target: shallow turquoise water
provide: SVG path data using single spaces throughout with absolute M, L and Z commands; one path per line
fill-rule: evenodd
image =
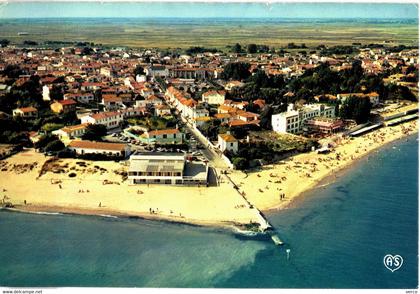
M 259 287 L 312 288 L 417 288 L 418 240 L 418 143 L 413 135 L 408 141 L 403 140 L 388 146 L 364 159 L 338 179 L 335 183 L 311 192 L 285 211 L 269 213 L 268 217 L 290 249 L 290 260 L 286 258 L 285 248 L 276 247 L 266 238 L 248 239 L 220 230 L 139 220 L 60 215 L 37 215 L 0 211 L 0 286 L 89 286 L 164 287 Z M 401 255 L 404 259 L 403 267 L 393 273 L 384 268 L 383 257 L 388 253 Z

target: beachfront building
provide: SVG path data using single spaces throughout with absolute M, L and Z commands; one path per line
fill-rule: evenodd
M 36 108 L 32 107 L 26 107 L 22 108 L 18 108 L 13 110 L 13 117 L 19 117 L 26 118 L 30 119 L 35 118 L 38 116 L 38 111 Z
M 140 137 L 140 140 L 145 143 L 150 144 L 182 144 L 184 138 L 184 134 L 177 129 L 165 129 L 163 130 L 155 130 L 143 133 Z
M 221 91 L 214 90 L 210 90 L 212 91 L 208 91 L 202 94 L 202 102 L 207 103 L 213 105 L 219 105 L 224 104 L 226 91 L 220 90 Z
M 97 154 L 109 156 L 120 157 L 125 158 L 130 155 L 130 148 L 128 144 L 117 143 L 99 142 L 83 140 L 73 140 L 67 147 L 72 151 L 79 155 L 92 154 Z
M 84 124 L 102 124 L 106 126 L 108 130 L 116 128 L 120 126 L 123 120 L 123 114 L 119 112 L 99 112 L 101 113 L 92 114 L 85 116 L 81 117 L 81 123 Z
M 343 129 L 345 123 L 341 120 L 336 118 L 318 117 L 313 118 L 306 121 L 306 127 L 309 131 L 314 132 L 326 134 L 329 134 L 337 132 Z
M 278 114 L 272 115 L 272 127 L 275 132 L 284 133 L 299 133 L 305 125 L 305 123 L 308 119 L 312 119 L 316 117 L 326 117 L 328 118 L 335 117 L 335 109 L 333 106 L 329 106 L 322 104 L 307 104 L 297 110 L 295 109 L 293 104 L 289 104 L 287 111 Z
M 129 182 L 132 184 L 156 184 L 179 185 L 207 185 L 208 171 L 208 165 L 204 163 L 187 161 L 184 154 L 180 153 L 145 153 L 133 154 L 130 158 L 130 163 L 128 175 Z
M 218 137 L 218 145 L 219 149 L 223 152 L 226 150 L 233 153 L 237 153 L 238 151 L 238 140 L 232 135 L 229 132 L 225 134 L 219 134 Z

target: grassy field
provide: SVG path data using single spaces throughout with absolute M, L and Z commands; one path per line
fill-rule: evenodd
M 5 38 L 19 44 L 25 40 L 42 41 L 50 40 L 55 41 L 86 41 L 104 45 L 152 48 L 187 48 L 193 46 L 213 47 L 223 49 L 238 42 L 242 44 L 254 43 L 267 45 L 275 47 L 282 47 L 291 42 L 298 44 L 304 43 L 308 46 L 316 46 L 320 44 L 333 45 L 347 45 L 357 41 L 363 44 L 376 43 L 381 43 L 386 40 L 396 44 L 418 45 L 418 24 L 391 22 L 387 23 L 361 22 L 350 21 L 346 22 L 280 22 L 260 21 L 256 22 L 236 21 L 206 21 L 152 20 L 145 21 L 139 20 L 116 21 L 112 20 L 45 20 L 39 20 L 0 20 L 0 38 Z M 30 35 L 18 36 L 18 32 L 26 32 Z

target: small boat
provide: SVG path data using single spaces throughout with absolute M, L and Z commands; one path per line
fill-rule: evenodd
M 284 244 L 282 240 L 276 235 L 272 235 L 271 238 L 273 240 L 274 244 L 279 246 Z
M 28 32 L 18 32 L 18 36 L 26 35 L 30 35 L 29 34 Z

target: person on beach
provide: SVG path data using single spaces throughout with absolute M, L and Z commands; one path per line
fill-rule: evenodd
M 27 203 L 26 199 L 25 201 L 24 199 L 24 205 L 28 204 Z
M 99 207 L 101 207 L 101 202 L 99 202 Z

